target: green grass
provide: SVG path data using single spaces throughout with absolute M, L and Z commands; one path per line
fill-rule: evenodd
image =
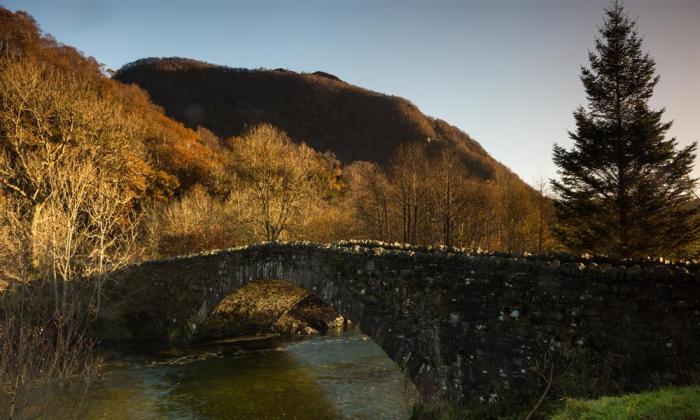
M 571 420 L 606 419 L 610 420 L 625 419 L 647 419 L 651 420 L 668 419 L 681 420 L 700 419 L 700 386 L 691 386 L 689 387 L 668 388 L 637 394 L 630 394 L 618 397 L 605 397 L 593 400 L 582 400 L 570 399 L 566 400 L 564 408 L 553 416 L 552 420 Z
M 533 420 L 547 419 L 556 420 L 694 420 L 700 420 L 700 385 L 683 387 L 671 387 L 649 392 L 612 397 L 603 397 L 591 400 L 582 400 L 570 398 L 563 400 L 547 400 L 533 416 Z M 508 420 L 523 420 L 533 407 L 497 407 L 490 405 L 467 408 L 460 408 L 437 405 L 423 408 L 414 414 L 414 419 L 427 420 L 480 420 L 489 419 Z

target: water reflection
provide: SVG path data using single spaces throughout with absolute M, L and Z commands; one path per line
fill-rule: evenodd
M 88 400 L 87 418 L 121 418 L 131 419 L 154 418 L 189 419 L 195 418 L 298 419 L 324 419 L 347 418 L 397 419 L 409 417 L 415 400 L 415 389 L 394 364 L 369 338 L 357 331 L 347 331 L 336 335 L 297 340 L 274 338 L 258 341 L 221 343 L 194 348 L 165 351 L 151 348 L 123 350 L 111 356 L 103 376 L 91 391 Z

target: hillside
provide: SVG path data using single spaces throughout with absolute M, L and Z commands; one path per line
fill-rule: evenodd
M 47 80 L 57 74 L 65 75 L 70 80 L 78 80 L 85 95 L 88 91 L 112 104 L 110 108 L 123 120 L 127 120 L 139 127 L 147 153 L 146 160 L 131 165 L 138 168 L 138 179 L 133 183 L 139 185 L 140 194 L 147 192 L 149 196 L 166 197 L 180 190 L 185 190 L 196 184 L 208 185 L 212 182 L 213 174 L 221 165 L 223 158 L 219 150 L 203 141 L 198 133 L 167 117 L 160 108 L 152 103 L 142 89 L 135 86 L 128 86 L 104 76 L 101 66 L 95 58 L 85 56 L 75 48 L 58 42 L 50 35 L 43 32 L 31 15 L 21 11 L 14 13 L 0 6 L 0 70 L 6 71 L 10 64 L 26 64 L 25 73 L 33 62 L 40 70 L 43 86 L 39 90 L 43 95 L 25 92 L 25 96 L 41 97 L 46 104 L 60 99 L 66 102 L 60 109 L 66 110 L 68 105 L 74 105 L 80 102 L 77 92 L 63 92 L 64 96 L 49 90 Z M 8 104 L 8 92 L 0 92 L 0 109 Z M 17 84 L 16 76 L 8 75 L 7 77 Z M 0 127 L 0 138 L 2 138 L 4 127 Z M 61 120 L 55 116 L 51 116 L 52 120 Z
M 269 70 L 235 69 L 182 58 L 149 58 L 125 65 L 113 77 L 120 82 L 136 84 L 148 92 L 153 102 L 163 107 L 167 115 L 192 128 L 204 126 L 221 137 L 238 136 L 249 126 L 261 122 L 271 123 L 283 129 L 298 141 L 303 141 L 318 151 L 332 151 L 343 164 L 362 159 L 385 164 L 400 143 L 413 141 L 429 141 L 431 151 L 447 148 L 455 150 L 475 177 L 486 179 L 493 177 L 496 169 L 504 167 L 490 156 L 478 143 L 463 132 L 443 121 L 426 116 L 414 105 L 405 99 L 370 91 L 344 82 L 335 76 L 324 72 L 298 73 L 283 69 Z

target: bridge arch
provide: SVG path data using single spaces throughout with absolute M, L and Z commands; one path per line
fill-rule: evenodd
M 124 330 L 133 338 L 165 338 L 185 342 L 219 302 L 248 281 L 264 278 L 284 280 L 309 290 L 358 325 L 408 375 L 424 398 L 441 398 L 460 404 L 504 398 L 521 399 L 532 397 L 526 392 L 539 392 L 538 378 L 530 372 L 546 346 L 553 351 L 583 349 L 593 355 L 613 355 L 615 380 L 624 390 L 647 386 L 657 374 L 682 376 L 682 367 L 700 362 L 700 271 L 670 266 L 628 267 L 574 260 L 562 263 L 556 259 L 475 254 L 424 248 L 406 248 L 377 243 L 343 243 L 334 245 L 296 244 L 264 244 L 139 264 L 117 273 L 110 291 L 111 313 L 120 313 Z

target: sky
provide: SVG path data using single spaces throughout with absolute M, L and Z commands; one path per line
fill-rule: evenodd
M 579 76 L 581 65 L 585 65 L 608 0 L 526 0 L 402 1 L 390 0 L 360 1 L 322 0 L 311 1 L 117 0 L 0 0 L 0 4 L 12 10 L 25 10 L 34 16 L 44 31 L 114 69 L 139 58 L 176 56 L 192 58 L 233 67 L 256 68 L 286 68 L 296 71 L 325 71 L 364 88 L 407 98 L 428 115 L 448 121 L 473 137 L 494 157 L 531 183 L 542 177 L 556 177 L 556 168 L 550 159 L 553 143 L 571 147 L 567 132 L 574 129 L 572 110 L 586 102 Z M 629 15 L 637 20 L 644 47 L 656 60 L 661 78 L 652 101 L 654 108 L 666 107 L 666 119 L 675 121 L 670 133 L 684 146 L 700 139 L 700 0 L 624 0 Z M 700 177 L 699 159 L 693 175 Z

